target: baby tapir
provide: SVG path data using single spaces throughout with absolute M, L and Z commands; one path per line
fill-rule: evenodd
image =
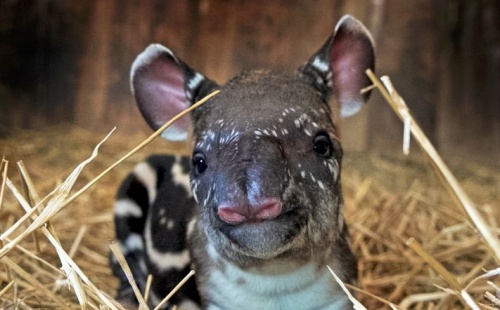
M 192 158 L 161 155 L 153 156 L 138 165 L 120 187 L 115 207 L 116 236 L 139 285 L 143 291 L 147 275 L 152 273 L 153 281 L 150 302 L 156 304 L 193 268 L 196 272 L 196 282 L 188 283 L 171 299 L 169 306 L 175 304 L 185 309 L 350 309 L 348 300 L 327 269 L 327 264 L 347 283 L 355 282 L 357 274 L 356 260 L 349 246 L 347 228 L 342 214 L 343 204 L 340 173 L 342 154 L 335 107 L 338 103 L 340 117 L 350 116 L 359 110 L 368 97 L 368 93 L 360 94 L 360 90 L 370 84 L 364 70 L 374 67 L 374 53 L 371 37 L 363 25 L 353 17 L 345 16 L 340 21 L 331 37 L 294 75 L 270 71 L 247 71 L 223 85 L 218 85 L 187 65 L 168 49 L 158 44 L 149 46 L 134 62 L 131 72 L 132 90 L 143 116 L 153 129 L 157 129 L 176 114 L 216 89 L 222 92 L 163 133 L 167 140 L 182 140 L 192 133 L 193 153 Z M 121 280 L 117 298 L 126 305 L 134 305 L 135 298 L 124 274 L 112 258 L 113 271 Z

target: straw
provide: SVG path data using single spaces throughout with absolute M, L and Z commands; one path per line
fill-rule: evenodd
M 378 89 L 389 104 L 400 118 L 404 121 L 409 119 L 411 132 L 416 141 L 429 157 L 438 174 L 442 179 L 443 183 L 457 203 L 460 209 L 465 211 L 488 245 L 490 249 L 494 254 L 497 261 L 500 263 L 500 242 L 492 232 L 466 193 L 462 188 L 456 179 L 433 146 L 414 119 L 411 115 L 405 102 L 395 89 L 388 77 L 381 77 L 382 83 L 369 68 L 366 72 L 372 82 Z

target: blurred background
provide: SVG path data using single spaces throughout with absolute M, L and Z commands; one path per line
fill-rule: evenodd
M 138 112 L 129 89 L 129 69 L 136 55 L 152 42 L 165 44 L 189 64 L 217 82 L 223 83 L 243 69 L 268 68 L 291 71 L 306 61 L 325 41 L 342 15 L 348 13 L 362 21 L 373 34 L 376 45 L 378 75 L 389 75 L 423 129 L 445 158 L 459 157 L 494 164 L 500 164 L 500 0 L 416 0 L 412 1 L 384 0 L 357 1 L 323 0 L 306 1 L 292 0 L 259 1 L 251 0 L 92 0 L 80 1 L 46 0 L 0 0 L 0 136 L 6 136 L 24 129 L 42 129 L 61 123 L 69 123 L 89 131 L 102 134 L 118 124 L 120 132 L 150 132 Z M 376 90 L 366 108 L 358 115 L 344 121 L 343 137 L 345 149 L 390 153 L 401 152 L 402 138 L 402 124 Z

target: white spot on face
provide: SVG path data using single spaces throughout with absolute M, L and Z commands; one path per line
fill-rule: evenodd
M 192 187 L 192 193 L 194 198 L 197 203 L 198 203 L 197 190 L 197 189 L 199 185 L 199 181 L 194 181 L 191 183 Z
M 294 120 L 294 123 L 296 127 L 300 129 L 301 125 L 301 123 L 299 119 L 295 119 L 297 120 Z
M 311 173 L 310 172 L 310 177 L 313 182 L 316 182 L 316 180 L 315 176 Z
M 317 182 L 319 187 L 323 190 L 325 190 L 325 186 L 324 186 L 323 182 L 318 180 L 318 182 Z
M 197 143 L 196 142 L 196 147 L 199 148 L 210 148 L 213 143 L 214 145 L 215 139 L 215 132 L 211 130 L 208 130 L 201 133 Z
M 329 162 L 328 163 L 328 168 L 331 174 L 332 173 L 334 172 L 333 167 L 333 163 Z
M 302 170 L 300 174 L 301 174 L 301 177 L 305 179 L 306 177 L 306 171 Z
M 328 162 L 328 168 L 330 172 L 331 173 L 333 174 L 333 178 L 334 182 L 336 182 L 338 178 L 339 172 L 339 166 L 338 162 L 334 159 L 330 159 Z
M 312 136 L 312 134 L 308 129 L 304 129 L 305 134 L 309 136 Z
M 233 128 L 229 134 L 222 135 L 222 137 L 220 141 L 220 144 L 228 144 L 228 143 L 236 141 L 239 137 L 240 133 L 234 129 Z M 254 132 L 255 134 L 255 131 Z
M 135 166 L 133 173 L 142 184 L 146 187 L 150 204 L 153 203 L 156 198 L 157 192 L 157 176 L 155 171 L 150 165 L 145 162 L 142 162 Z
M 211 189 L 213 197 L 214 197 L 214 203 L 217 204 L 218 204 L 217 196 L 215 195 L 216 189 L 216 185 L 218 184 L 214 183 Z
M 208 202 L 210 199 L 212 192 L 212 190 L 209 190 L 207 194 L 207 197 L 203 200 L 202 205 L 204 208 L 208 203 Z
M 300 115 L 299 119 L 301 122 L 305 122 L 306 121 L 310 122 L 311 120 L 310 116 L 305 113 L 304 113 Z
M 283 118 L 279 118 L 278 121 L 281 123 L 283 123 Z
M 120 199 L 115 202 L 114 206 L 115 210 L 114 212 L 115 216 L 124 217 L 132 217 L 139 218 L 143 216 L 143 213 L 141 208 L 133 201 L 129 199 L 125 198 L 126 199 Z
M 272 130 L 272 134 L 276 137 L 278 137 L 277 132 L 274 130 Z

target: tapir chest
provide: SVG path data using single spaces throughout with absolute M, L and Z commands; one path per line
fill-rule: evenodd
M 197 283 L 206 309 L 268 309 L 349 309 L 350 302 L 345 294 L 340 288 L 331 275 L 325 265 L 320 265 L 314 262 L 309 262 L 300 265 L 293 263 L 282 262 L 268 268 L 241 268 L 226 260 L 217 252 L 211 244 L 207 243 L 203 246 L 198 246 L 192 251 L 194 263 L 198 272 Z M 340 264 L 333 258 L 328 264 L 338 273 Z M 199 223 L 194 230 L 202 229 L 203 225 Z M 193 244 L 197 245 L 196 239 Z
M 246 305 L 244 309 L 327 309 L 331 310 L 348 308 L 348 301 L 346 297 L 341 295 L 343 293 L 332 294 L 330 283 L 331 279 L 324 277 L 314 279 L 315 283 L 304 283 L 300 276 L 289 276 L 279 279 L 274 277 L 254 276 L 240 277 L 237 283 L 232 276 L 224 275 L 218 272 L 215 272 L 210 275 L 210 281 L 213 286 L 210 293 L 212 302 L 207 305 L 207 309 L 238 309 L 242 305 Z M 270 282 L 273 286 L 267 286 Z

